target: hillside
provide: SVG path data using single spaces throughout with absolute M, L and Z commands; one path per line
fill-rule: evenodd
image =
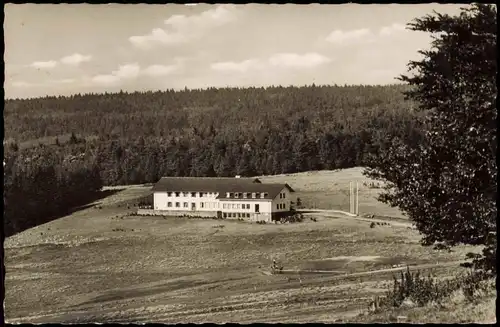
M 392 208 L 380 202 L 376 199 L 382 190 L 383 183 L 370 179 L 363 175 L 364 168 L 360 167 L 344 169 L 330 171 L 314 171 L 298 173 L 258 177 L 264 182 L 275 183 L 287 183 L 292 186 L 301 200 L 303 207 L 311 209 L 328 209 L 339 210 L 349 212 L 349 182 L 358 183 L 359 189 L 359 215 L 366 215 L 384 216 L 395 217 L 404 217 L 402 213 L 396 208 Z
M 250 176 L 288 174 L 300 172 L 369 166 L 372 158 L 385 150 L 395 137 L 409 143 L 419 142 L 420 132 L 418 114 L 414 111 L 415 103 L 405 100 L 402 92 L 408 89 L 403 85 L 377 86 L 313 86 L 300 87 L 238 88 L 132 93 L 74 95 L 70 97 L 49 97 L 25 100 L 6 100 L 4 113 L 5 127 L 5 229 L 9 235 L 66 214 L 75 206 L 84 205 L 87 201 L 73 201 L 95 198 L 101 186 L 138 184 L 155 182 L 162 176 Z M 314 194 L 305 192 L 302 197 L 310 206 L 331 208 L 327 199 L 322 200 Z M 348 204 L 342 189 L 334 203 Z M 21 208 L 16 203 L 26 203 Z
M 307 219 L 304 223 L 281 225 L 262 225 L 228 221 L 132 216 L 133 202 L 149 192 L 149 187 L 134 186 L 120 189 L 113 195 L 96 202 L 94 206 L 14 235 L 5 240 L 6 290 L 5 306 L 6 321 L 11 323 L 146 322 L 176 323 L 181 322 L 331 322 L 353 318 L 365 312 L 373 296 L 380 294 L 388 287 L 398 264 L 409 265 L 444 277 L 456 273 L 459 262 L 470 248 L 460 247 L 453 253 L 420 246 L 418 232 L 397 224 L 370 228 L 370 223 L 340 215 L 310 214 L 317 218 L 317 223 Z M 270 275 L 269 266 L 274 258 L 282 263 L 286 269 L 303 271 L 282 275 Z M 332 271 L 314 275 L 310 270 Z M 312 181 L 308 187 L 314 191 Z

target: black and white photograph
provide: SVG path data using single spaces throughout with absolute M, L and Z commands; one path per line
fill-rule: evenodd
M 11 324 L 131 324 L 375 323 L 496 323 L 497 177 L 497 4 L 476 3 L 326 4 L 191 3 L 167 4 L 17 4 L 4 4 L 4 45 L 3 234 L 4 322 Z

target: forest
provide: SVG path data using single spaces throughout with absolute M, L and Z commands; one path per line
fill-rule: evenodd
M 290 173 L 313 170 L 346 168 L 365 165 L 397 137 L 405 142 L 414 144 L 421 139 L 422 112 L 417 113 L 415 102 L 405 99 L 403 92 L 408 90 L 408 86 L 397 84 L 385 86 L 321 86 L 250 88 L 216 88 L 175 91 L 91 94 L 29 99 L 5 99 L 4 116 L 5 135 L 4 200 L 6 236 L 29 227 L 26 222 L 37 224 L 75 205 L 74 199 L 91 199 L 103 185 L 119 185 L 155 182 L 162 176 L 248 176 Z

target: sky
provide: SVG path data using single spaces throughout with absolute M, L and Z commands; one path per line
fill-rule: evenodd
M 456 15 L 464 4 L 405 4 L 281 5 L 257 4 L 238 5 L 128 4 L 6 4 L 4 28 L 5 52 L 5 78 L 4 87 L 6 98 L 25 98 L 49 95 L 62 95 L 112 92 L 236 86 L 240 87 L 277 85 L 344 84 L 391 84 L 399 82 L 394 78 L 407 71 L 407 62 L 421 58 L 417 50 L 430 49 L 430 34 L 406 30 L 406 24 L 433 11 Z

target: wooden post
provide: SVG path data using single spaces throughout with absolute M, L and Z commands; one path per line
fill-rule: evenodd
M 354 213 L 354 190 L 353 183 L 351 180 L 350 185 L 350 196 L 349 194 L 350 202 L 350 213 Z
M 359 215 L 359 184 L 360 183 L 356 182 L 356 210 L 355 214 L 358 215 Z

